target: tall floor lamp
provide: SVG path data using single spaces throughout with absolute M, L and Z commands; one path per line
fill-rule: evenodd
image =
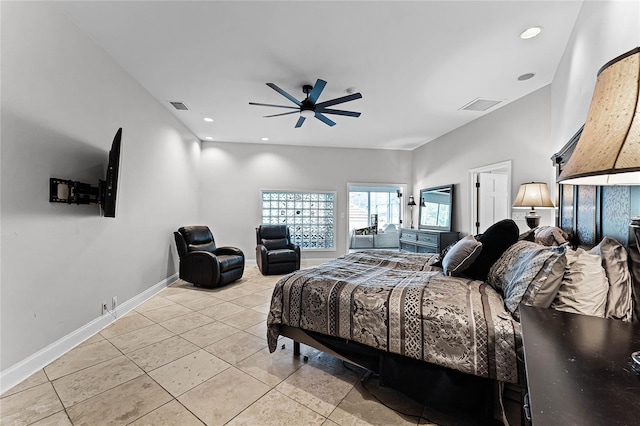
M 410 214 L 411 218 L 410 227 L 412 229 L 414 228 L 413 215 L 413 206 L 417 205 L 416 204 L 413 195 L 410 195 L 409 198 L 408 204 L 406 205 L 410 206 Z
M 398 211 L 399 218 L 399 227 L 402 228 L 402 222 L 403 224 L 402 217 L 402 193 L 398 188 L 396 191 L 399 203 L 399 208 L 398 206 L 399 212 Z

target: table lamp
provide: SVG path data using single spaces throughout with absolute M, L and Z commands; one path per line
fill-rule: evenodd
M 550 208 L 555 207 L 550 198 L 548 187 L 546 183 L 542 182 L 532 182 L 521 184 L 518 193 L 512 207 L 519 208 L 531 207 L 531 209 L 525 217 L 528 227 L 533 229 L 539 226 L 540 222 L 540 216 L 535 212 L 535 207 Z

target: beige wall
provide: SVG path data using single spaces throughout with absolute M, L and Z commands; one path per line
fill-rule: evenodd
M 255 262 L 255 227 L 261 223 L 260 190 L 337 191 L 336 251 L 303 251 L 303 259 L 321 260 L 335 257 L 347 251 L 347 183 L 402 184 L 411 183 L 411 151 L 297 147 L 261 144 L 243 144 L 203 142 L 201 166 L 201 203 L 200 218 L 202 223 L 209 225 L 213 230 L 218 245 L 235 245 L 243 250 L 248 259 Z
M 595 85 L 598 70 L 605 64 L 616 57 L 640 45 L 640 1 L 584 1 L 575 26 L 553 80 L 552 87 L 552 96 L 551 133 L 553 152 L 557 152 L 579 129 L 585 122 Z
M 200 143 L 138 84 L 53 7 L 45 3 L 19 2 L 2 2 L 1 19 L 2 60 L 1 135 L 1 299 L 0 303 L 1 367 L 3 371 L 101 316 L 101 301 L 110 301 L 115 295 L 121 304 L 177 272 L 171 244 L 171 233 L 179 224 L 196 219 L 199 199 L 197 172 L 200 155 Z M 96 184 L 104 178 L 108 152 L 118 127 L 123 128 L 119 205 L 117 218 L 101 218 L 97 206 L 81 206 L 49 203 L 49 177 L 56 177 Z
M 520 184 L 529 181 L 545 181 L 549 183 L 553 168 L 550 158 L 552 151 L 550 140 L 550 88 L 547 86 L 422 146 L 414 151 L 413 160 L 415 196 L 420 188 L 446 184 L 454 184 L 455 204 L 453 229 L 465 234 L 472 233 L 469 214 L 470 206 L 469 170 L 509 160 L 512 162 L 511 194 L 514 198 Z M 551 225 L 553 221 L 552 211 L 539 211 L 543 218 L 541 224 Z

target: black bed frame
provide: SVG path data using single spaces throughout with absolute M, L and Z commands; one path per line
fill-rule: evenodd
M 373 372 L 378 375 L 380 385 L 400 391 L 418 401 L 426 404 L 431 408 L 440 412 L 445 416 L 450 415 L 461 416 L 472 419 L 482 425 L 494 423 L 494 408 L 496 394 L 503 389 L 497 389 L 497 381 L 465 373 L 423 361 L 369 347 L 360 343 L 312 332 L 289 326 L 280 326 L 280 334 L 293 340 L 294 356 L 301 356 L 300 347 L 301 343 L 342 360 Z M 515 395 L 515 399 L 519 409 L 524 393 L 524 385 L 511 385 L 511 390 Z M 524 377 L 523 366 L 518 376 Z

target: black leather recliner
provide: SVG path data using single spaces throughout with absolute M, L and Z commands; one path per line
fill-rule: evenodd
M 289 228 L 285 225 L 260 225 L 256 230 L 256 237 L 257 241 L 256 252 L 256 260 L 259 268 L 263 275 L 285 274 L 300 269 L 300 247 L 291 242 Z
M 207 226 L 185 226 L 174 233 L 177 249 L 180 258 L 179 267 L 179 275 L 181 279 L 200 287 L 213 288 L 225 285 L 241 278 L 244 271 L 245 258 L 243 253 L 240 249 L 233 247 L 216 247 L 213 235 Z

